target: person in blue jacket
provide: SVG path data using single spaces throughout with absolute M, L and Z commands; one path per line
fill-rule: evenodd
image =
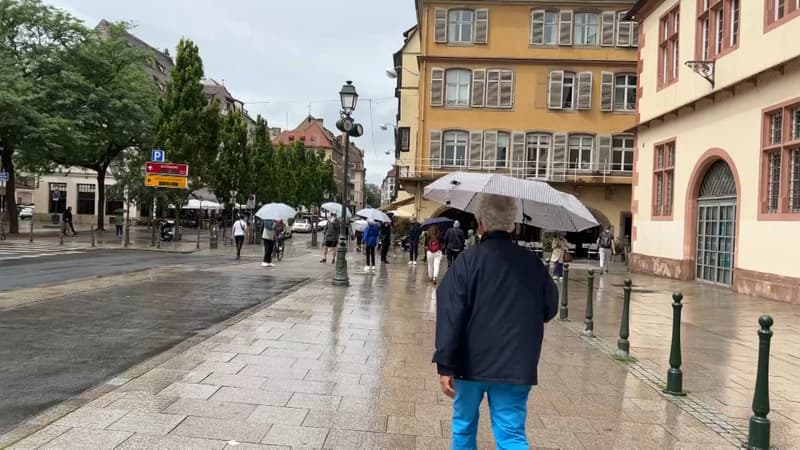
M 475 449 L 480 407 L 484 396 L 488 396 L 492 427 L 497 447 L 503 449 L 528 449 L 525 427 L 529 392 L 538 381 L 537 369 L 543 341 L 544 325 L 556 315 L 558 303 L 557 288 L 541 260 L 528 250 L 513 243 L 510 233 L 514 228 L 518 202 L 514 198 L 482 194 L 476 212 L 482 237 L 481 244 L 467 249 L 455 260 L 443 279 L 436 293 L 437 305 L 435 349 L 434 359 L 440 376 L 440 386 L 444 394 L 455 399 L 452 423 L 452 449 Z
M 370 219 L 369 218 L 368 223 L 363 235 L 363 240 L 364 250 L 366 257 L 366 265 L 364 269 L 365 272 L 375 272 L 375 250 L 378 243 L 378 239 L 380 232 L 379 227 L 374 220 Z

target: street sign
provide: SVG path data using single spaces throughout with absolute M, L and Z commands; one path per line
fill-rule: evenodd
M 59 201 L 60 197 L 60 191 L 51 191 L 51 197 L 53 201 Z
M 146 172 L 147 174 L 183 176 L 184 177 L 188 176 L 188 165 L 186 164 L 163 163 L 159 162 L 147 162 L 145 166 Z
M 145 180 L 145 184 L 147 187 L 170 188 L 187 189 L 187 177 L 164 175 L 146 175 Z
M 153 149 L 151 153 L 151 160 L 154 162 L 164 162 L 165 160 L 165 151 L 162 149 Z
M 9 180 L 9 176 L 8 172 L 4 171 L 0 171 L 0 182 L 6 182 Z

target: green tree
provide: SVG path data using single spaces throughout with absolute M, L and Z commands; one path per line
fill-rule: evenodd
M 64 111 L 51 97 L 52 92 L 45 88 L 53 85 L 47 81 L 61 71 L 62 54 L 79 43 L 86 37 L 87 31 L 79 21 L 62 11 L 42 4 L 36 0 L 0 0 L 0 85 L 0 166 L 10 175 L 6 187 L 6 206 L 8 213 L 10 233 L 18 233 L 15 185 L 18 165 L 29 168 L 36 168 L 46 164 L 37 152 L 49 143 L 51 135 L 67 136 L 72 130 L 63 126 Z
M 248 131 L 246 122 L 241 112 L 237 111 L 231 111 L 223 119 L 220 134 L 221 141 L 216 161 L 209 172 L 208 185 L 220 201 L 229 197 L 232 190 L 237 192 L 237 201 L 242 200 L 247 194 L 247 190 L 250 186 L 251 168 L 248 141 Z
M 275 169 L 276 156 L 274 147 L 270 138 L 268 125 L 265 119 L 259 115 L 256 121 L 256 125 L 251 145 L 250 156 L 250 172 L 251 176 L 248 179 L 249 185 L 247 189 L 247 194 L 255 194 L 258 201 L 262 202 L 269 201 L 276 198 L 277 194 L 277 182 L 278 178 Z
M 368 183 L 365 187 L 366 193 L 365 191 L 366 203 L 369 207 L 375 208 L 379 208 L 381 204 L 381 195 L 380 188 L 374 184 Z
M 204 73 L 198 47 L 190 40 L 182 39 L 178 44 L 175 67 L 171 70 L 171 78 L 164 95 L 159 102 L 160 115 L 157 130 L 157 145 L 165 150 L 168 159 L 172 162 L 190 164 L 189 183 L 190 192 L 206 185 L 219 148 L 221 119 L 219 102 L 215 100 L 209 103 L 204 96 L 201 81 Z M 180 206 L 186 202 L 189 192 L 181 191 L 175 191 L 165 194 L 176 207 L 178 223 L 180 223 Z
M 158 89 L 145 72 L 147 56 L 144 51 L 129 45 L 127 38 L 127 25 L 121 23 L 111 26 L 106 36 L 97 32 L 92 34 L 81 44 L 66 54 L 64 69 L 59 76 L 52 81 L 56 83 L 52 88 L 62 93 L 58 100 L 59 106 L 73 112 L 68 121 L 68 127 L 81 135 L 76 139 L 69 139 L 61 145 L 48 147 L 47 160 L 66 167 L 77 166 L 97 172 L 97 229 L 104 229 L 105 207 L 105 180 L 109 166 L 127 149 L 138 149 L 143 151 L 152 145 L 157 119 Z

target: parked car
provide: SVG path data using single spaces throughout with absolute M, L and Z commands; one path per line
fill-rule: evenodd
M 19 218 L 22 220 L 28 219 L 32 219 L 32 215 L 33 215 L 35 207 L 31 206 L 22 207 L 19 213 Z
M 292 227 L 292 231 L 294 232 L 301 233 L 310 233 L 312 228 L 311 224 L 307 221 L 303 220 L 297 220 Z

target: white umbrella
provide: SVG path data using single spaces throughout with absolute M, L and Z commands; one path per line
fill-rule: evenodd
M 355 214 L 366 219 L 371 219 L 375 221 L 384 222 L 391 222 L 391 218 L 387 215 L 381 211 L 376 209 L 370 208 L 360 210 Z
M 187 204 L 182 207 L 182 209 L 191 210 L 219 210 L 223 209 L 223 206 L 215 201 L 195 199 L 194 198 L 188 200 Z
M 478 194 L 485 193 L 511 197 L 518 200 L 518 210 L 517 222 L 549 230 L 575 232 L 599 226 L 598 222 L 585 206 L 574 196 L 557 190 L 545 182 L 521 179 L 497 174 L 481 173 L 455 172 L 442 177 L 424 188 L 425 197 L 442 204 L 461 210 L 474 213 L 477 206 Z
M 296 216 L 297 213 L 295 209 L 283 203 L 270 203 L 262 206 L 256 213 L 256 217 L 257 217 L 263 220 L 287 220 Z
M 321 209 L 325 210 L 329 212 L 338 215 L 336 216 L 342 218 L 342 206 L 340 203 L 328 202 L 321 205 Z M 352 217 L 352 212 L 347 208 L 347 218 Z
M 360 219 L 353 222 L 353 227 L 354 231 L 360 232 L 364 232 L 365 231 L 367 226 L 368 226 L 368 222 L 366 220 Z

